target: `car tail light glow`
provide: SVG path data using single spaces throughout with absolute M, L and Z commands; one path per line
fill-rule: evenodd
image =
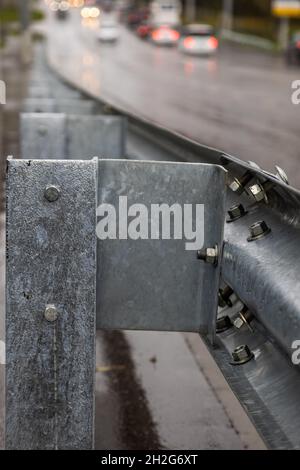
M 196 42 L 194 38 L 190 36 L 189 36 L 185 38 L 183 42 L 185 48 L 188 49 L 192 49 L 196 44 Z
M 161 38 L 161 34 L 160 30 L 155 30 L 152 32 L 152 36 L 153 40 L 159 40 Z
M 168 38 L 174 41 L 176 41 L 179 39 L 179 35 L 180 36 L 178 31 L 170 29 L 171 28 L 162 27 L 162 28 L 154 30 L 152 33 L 152 39 L 154 40 L 158 40 Z
M 209 38 L 208 42 L 210 47 L 214 48 L 212 49 L 217 49 L 218 45 L 218 39 L 212 36 L 212 37 Z
M 170 30 L 170 35 L 171 39 L 175 40 L 175 41 L 179 39 L 179 35 L 180 36 L 178 31 L 174 30 Z

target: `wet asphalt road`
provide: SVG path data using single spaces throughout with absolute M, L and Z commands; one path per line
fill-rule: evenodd
M 52 58 L 66 76 L 94 94 L 147 118 L 209 146 L 217 147 L 242 159 L 255 161 L 265 169 L 272 170 L 275 164 L 282 166 L 287 172 L 293 185 L 300 187 L 300 140 L 299 125 L 300 107 L 291 103 L 291 82 L 300 78 L 300 68 L 288 68 L 282 58 L 236 46 L 223 45 L 216 58 L 196 58 L 184 56 L 174 48 L 161 48 L 140 40 L 130 31 L 121 26 L 121 39 L 116 45 L 101 44 L 97 41 L 95 24 L 82 25 L 76 12 L 65 22 L 51 21 L 51 31 L 49 44 Z

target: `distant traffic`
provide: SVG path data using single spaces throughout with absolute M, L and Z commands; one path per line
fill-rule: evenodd
M 128 27 L 136 33 L 138 37 L 144 40 L 148 40 L 154 44 L 162 46 L 178 46 L 180 51 L 187 54 L 200 55 L 210 55 L 215 54 L 218 48 L 219 42 L 213 29 L 210 25 L 202 24 L 187 25 L 181 26 L 181 16 L 182 10 L 181 3 L 177 0 L 156 0 L 151 3 L 149 8 L 143 8 L 139 10 L 133 9 L 129 9 L 124 19 Z

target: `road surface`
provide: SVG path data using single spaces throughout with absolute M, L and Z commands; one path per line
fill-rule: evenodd
M 120 42 L 114 45 L 100 44 L 96 38 L 96 29 L 94 24 L 82 25 L 78 12 L 74 12 L 66 23 L 57 21 L 50 15 L 48 24 L 50 56 L 63 75 L 93 94 L 187 136 L 203 144 L 215 147 L 242 159 L 256 161 L 262 168 L 272 171 L 275 163 L 282 166 L 289 175 L 291 183 L 300 188 L 300 140 L 299 125 L 300 107 L 291 103 L 291 82 L 300 78 L 300 68 L 287 68 L 282 58 L 238 47 L 222 46 L 217 58 L 191 58 L 183 55 L 175 48 L 162 48 L 140 40 L 122 25 Z

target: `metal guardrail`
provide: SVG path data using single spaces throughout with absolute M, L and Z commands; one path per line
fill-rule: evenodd
M 89 159 L 93 156 L 116 158 L 124 158 L 126 151 L 126 119 L 119 116 L 99 115 L 62 114 L 56 113 L 25 113 L 21 115 L 21 154 L 22 158 L 38 158 L 43 159 L 57 157 L 69 159 Z M 81 100 L 77 107 L 75 103 L 73 112 L 80 107 Z
M 221 280 L 218 317 L 209 310 L 207 324 L 216 325 L 216 331 L 203 327 L 201 334 L 232 388 L 244 406 L 270 448 L 299 448 L 300 412 L 298 402 L 300 387 L 299 367 L 291 363 L 292 341 L 300 339 L 299 223 L 300 193 L 287 185 L 282 172 L 275 176 L 224 153 L 200 145 L 110 105 L 111 112 L 125 116 L 128 122 L 128 158 L 142 157 L 157 160 L 196 163 L 200 174 L 189 175 L 194 187 L 201 172 L 199 162 L 222 166 L 228 173 L 226 204 L 229 220 L 225 223 L 223 249 L 219 261 Z M 8 195 L 8 291 L 7 333 L 8 349 L 8 382 L 7 446 L 21 448 L 90 447 L 92 443 L 91 419 L 93 346 L 90 333 L 94 331 L 95 295 L 82 280 L 84 264 L 95 270 L 95 249 L 87 252 L 80 242 L 78 248 L 80 278 L 75 279 L 77 256 L 72 256 L 70 272 L 60 260 L 64 259 L 82 234 L 77 226 L 73 235 L 68 230 L 78 221 L 69 209 L 75 188 L 67 179 L 68 172 L 77 180 L 76 171 L 89 171 L 78 183 L 80 189 L 87 177 L 90 198 L 95 193 L 96 177 L 94 172 L 95 162 L 31 162 L 25 161 L 9 162 Z M 101 181 L 98 202 L 103 198 L 101 191 L 124 171 L 119 165 L 134 167 L 134 162 L 100 162 L 104 171 L 99 171 Z M 61 197 L 57 205 L 48 205 L 43 194 L 49 182 L 48 174 L 64 179 L 65 206 Z M 146 327 L 136 322 L 136 317 L 117 316 L 118 308 L 114 309 L 114 298 L 110 307 L 115 314 L 100 317 L 100 327 Z M 100 255 L 100 286 L 112 261 L 117 268 L 126 255 L 121 250 L 114 260 L 110 249 Z M 88 352 L 78 351 L 80 373 L 76 378 L 72 376 L 75 342 L 87 343 Z M 94 245 L 94 215 L 79 224 Z M 89 389 L 82 393 L 78 415 L 75 401 L 78 382 L 83 376 Z M 171 263 L 172 270 L 179 269 L 178 280 L 182 274 L 182 263 L 173 253 L 163 264 Z M 186 322 L 191 312 L 191 303 L 185 310 L 179 303 L 179 313 Z M 57 251 L 50 250 L 48 263 L 40 253 L 50 243 Z M 86 438 L 81 434 L 78 423 L 82 412 L 88 416 L 83 427 Z M 58 294 L 58 303 L 50 299 L 48 289 L 52 284 Z M 64 213 L 71 219 L 64 234 L 64 225 L 58 228 L 58 219 L 64 220 Z M 225 202 L 220 184 L 218 193 L 203 185 L 205 195 L 215 192 Z M 217 292 L 213 289 L 206 294 L 213 307 Z M 113 292 L 105 299 L 106 304 L 101 308 L 108 313 Z M 96 203 L 85 194 L 82 199 L 92 204 L 88 209 L 94 211 Z M 200 271 L 217 269 L 197 261 Z M 16 387 L 15 382 L 20 373 L 19 362 L 22 366 L 23 381 Z M 66 385 L 66 377 L 71 381 L 71 405 L 67 400 L 69 389 Z M 89 270 L 91 286 L 95 289 L 96 276 Z M 45 420 L 46 432 L 42 433 L 38 424 L 39 420 Z M 34 331 L 27 338 L 21 334 L 26 327 Z M 80 295 L 69 294 L 78 283 Z M 41 372 L 43 364 L 48 364 L 46 378 Z M 84 217 L 79 204 L 76 217 Z M 70 277 L 74 281 L 68 282 L 69 292 L 63 284 Z M 63 367 L 67 367 L 66 376 L 59 375 Z M 88 309 L 90 314 L 86 317 L 79 312 Z M 84 353 L 91 361 L 86 368 Z M 139 258 L 140 266 L 141 270 L 146 258 Z M 212 219 L 217 215 L 209 204 Z M 179 187 L 175 184 L 172 193 L 177 194 Z M 172 330 L 173 317 L 166 327 Z M 70 433 L 65 427 L 71 420 Z M 134 187 L 141 180 L 135 176 Z M 57 317 L 64 328 L 57 327 Z M 43 165 L 48 165 L 49 171 L 43 171 Z M 150 310 L 145 321 L 151 321 Z M 177 326 L 173 329 L 194 329 Z M 222 210 L 216 220 L 222 220 Z M 188 303 L 194 294 L 190 291 Z M 107 169 L 116 164 L 114 171 Z M 28 279 L 34 284 L 26 286 Z M 33 318 L 32 311 L 39 313 Z M 48 410 L 42 415 L 41 408 Z M 78 312 L 74 317 L 69 313 Z M 33 180 L 29 178 L 32 170 Z

